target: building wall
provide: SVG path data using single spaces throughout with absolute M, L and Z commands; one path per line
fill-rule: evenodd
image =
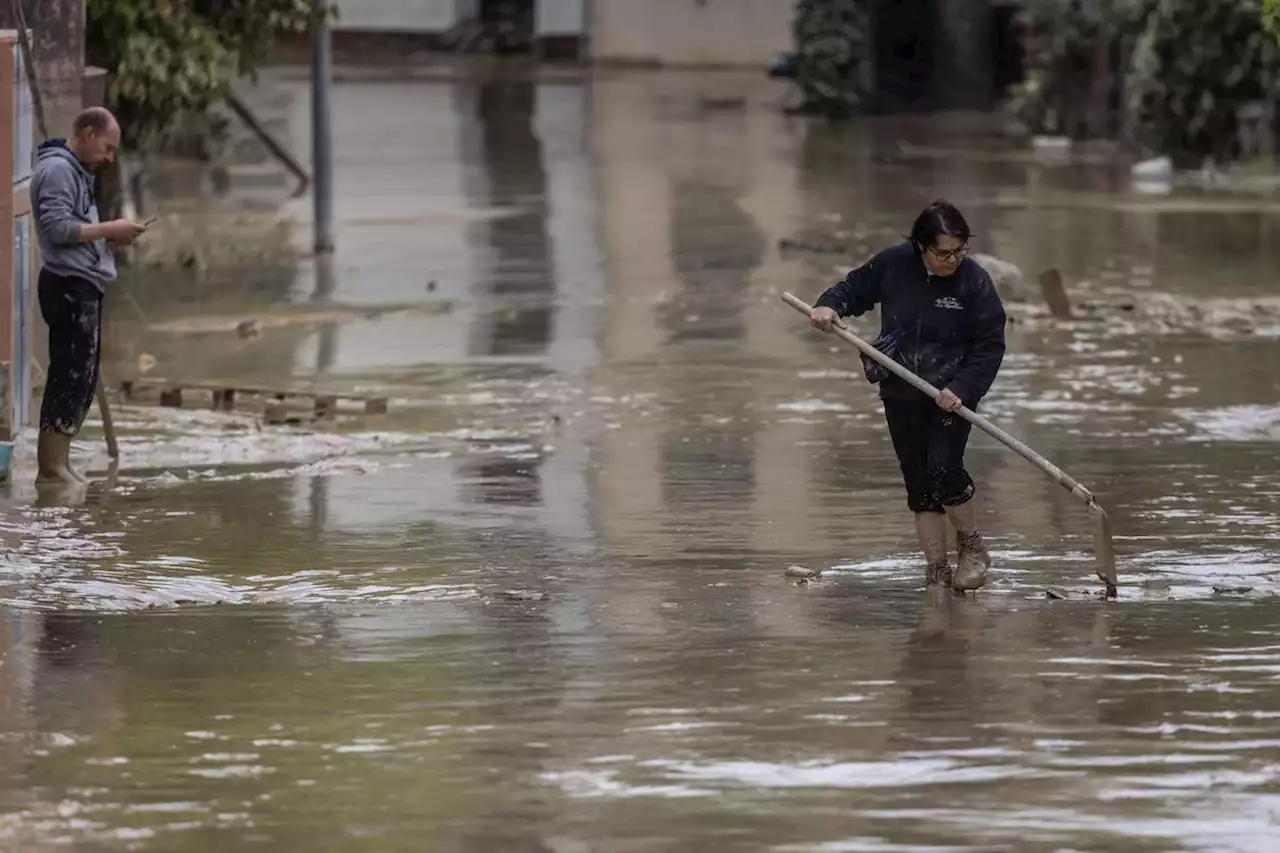
M 587 34 L 591 41 L 591 55 L 597 60 L 679 65 L 762 66 L 775 53 L 789 49 L 792 3 L 787 0 L 536 0 L 536 28 L 539 35 L 555 37 Z M 339 31 L 440 34 L 477 12 L 478 0 L 336 0 L 340 16 L 334 28 Z
M 685 65 L 725 65 L 762 66 L 776 53 L 789 49 L 791 45 L 790 29 L 793 4 L 787 0 L 593 0 L 589 23 L 592 58 L 601 61 L 619 61 Z
M 396 33 L 437 33 L 450 29 L 458 19 L 459 6 L 456 0 L 337 0 L 339 16 L 334 29 Z
M 583 34 L 587 29 L 587 0 L 539 0 L 536 4 L 536 30 L 539 35 L 550 36 L 575 36 Z
M 449 29 L 457 22 L 478 15 L 479 0 L 338 0 L 339 18 L 334 29 L 370 32 L 401 33 L 439 33 Z M 537 32 L 546 35 L 581 35 L 586 29 L 587 0 L 538 0 L 535 5 Z

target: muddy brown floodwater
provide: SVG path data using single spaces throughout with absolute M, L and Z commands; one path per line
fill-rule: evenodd
M 252 286 L 134 283 L 138 312 L 113 297 L 115 362 L 154 352 L 167 375 L 308 380 L 392 396 L 388 420 L 326 434 L 266 430 L 223 416 L 127 408 L 124 469 L 81 504 L 61 507 L 18 486 L 4 504 L 0 624 L 0 849 L 28 851 L 663 851 L 1263 853 L 1280 838 L 1280 588 L 1277 329 L 1141 331 L 1115 323 L 1019 323 L 986 413 L 1090 486 L 1114 517 L 1123 586 L 1117 603 L 1046 599 L 1045 590 L 1094 591 L 1087 514 L 1066 492 L 992 441 L 975 436 L 971 456 L 998 571 L 976 600 L 928 600 L 881 414 L 851 350 L 810 330 L 777 294 L 815 295 L 847 261 L 777 248 L 779 239 L 831 235 L 869 249 L 896 238 L 922 203 L 945 193 L 969 214 L 982 248 L 1034 274 L 1055 264 L 1072 292 L 1252 298 L 1272 292 L 1280 256 L 1279 220 L 1255 198 L 1225 204 L 1196 189 L 1137 196 L 1106 166 L 1039 166 L 997 156 L 982 119 L 878 119 L 839 129 L 785 119 L 757 76 L 619 73 L 583 80 L 344 81 L 335 92 L 340 248 L 334 269 Z M 349 320 L 265 329 L 250 341 L 172 331 L 165 319 L 289 305 L 348 309 Z M 354 309 L 449 299 L 451 311 L 368 314 Z M 821 581 L 797 588 L 782 576 L 791 563 L 824 570 Z M 300 92 L 296 74 L 268 84 Z

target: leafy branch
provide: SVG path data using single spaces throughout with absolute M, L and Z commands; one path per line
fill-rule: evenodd
M 307 33 L 314 17 L 311 0 L 91 0 L 87 4 L 87 58 L 91 63 L 108 69 L 110 84 L 107 98 L 122 120 L 122 126 L 134 147 L 143 145 L 170 130 L 182 117 L 200 116 L 224 97 L 231 82 L 239 75 L 253 75 L 281 33 Z

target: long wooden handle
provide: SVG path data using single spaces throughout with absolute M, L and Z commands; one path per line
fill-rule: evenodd
M 996 439 L 1034 465 L 1089 505 L 1096 506 L 1096 500 L 1090 491 L 1028 446 L 962 404 L 953 411 Z M 851 332 L 845 324 L 838 319 L 833 324 L 835 334 L 867 356 L 932 399 L 936 399 L 940 393 L 938 389 Z M 808 317 L 812 307 L 789 292 L 784 292 L 782 296 L 783 301 Z
M 103 421 L 103 428 L 109 456 L 113 460 L 119 460 L 119 448 L 113 419 L 108 400 L 103 385 L 100 380 L 95 389 L 95 394 Z

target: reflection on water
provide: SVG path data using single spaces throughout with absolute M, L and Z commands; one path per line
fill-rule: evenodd
M 23 850 L 422 850 L 616 851 L 703 848 L 731 851 L 1270 851 L 1277 807 L 1280 550 L 1275 545 L 1276 339 L 1228 343 L 1192 333 L 1140 337 L 1103 325 L 1011 328 L 1009 357 L 987 413 L 1093 488 L 1114 517 L 1125 585 L 1115 605 L 1094 602 L 1088 519 L 1072 496 L 993 442 L 975 436 L 971 457 L 998 571 L 978 599 L 928 599 L 877 400 L 848 348 L 814 333 L 776 298 L 782 289 L 813 295 L 855 259 L 776 251 L 780 237 L 829 234 L 866 251 L 897 236 L 921 204 L 942 193 L 964 206 L 983 249 L 1020 264 L 1029 278 L 1056 263 L 1074 288 L 1233 296 L 1259 294 L 1278 260 L 1269 213 L 1167 213 L 1150 204 L 1117 205 L 1119 180 L 1107 169 L 903 151 L 901 141 L 946 138 L 967 151 L 992 151 L 983 123 L 960 118 L 879 119 L 844 129 L 788 121 L 767 105 L 696 116 L 696 99 L 755 87 L 736 75 L 619 74 L 584 85 L 517 80 L 340 84 L 335 97 L 343 205 L 340 255 L 291 295 L 337 307 L 453 298 L 449 315 L 367 317 L 268 334 L 251 343 L 161 342 L 193 378 L 231 370 L 273 379 L 321 377 L 394 394 L 387 428 L 262 434 L 217 418 L 126 411 L 126 468 L 69 506 L 14 488 L 0 522 L 0 848 Z M 186 424 L 187 434 L 148 455 L 147 424 Z M 780 574 L 792 562 L 825 569 L 821 582 L 797 588 Z M 144 292 L 142 310 L 177 317 L 162 292 Z M 119 311 L 114 341 L 135 341 L 137 318 Z M 372 145 L 368 126 L 397 131 Z
M 463 126 L 468 148 L 479 161 L 472 174 L 477 187 L 471 202 L 478 207 L 515 208 L 518 212 L 474 225 L 469 243 L 479 248 L 481 256 L 487 259 L 480 280 L 473 285 L 473 294 L 486 316 L 474 325 L 470 355 L 544 354 L 550 339 L 555 299 L 555 280 L 551 264 L 552 253 L 547 227 L 550 216 L 545 156 L 534 126 L 539 90 L 532 80 L 481 81 L 473 89 L 474 127 Z

